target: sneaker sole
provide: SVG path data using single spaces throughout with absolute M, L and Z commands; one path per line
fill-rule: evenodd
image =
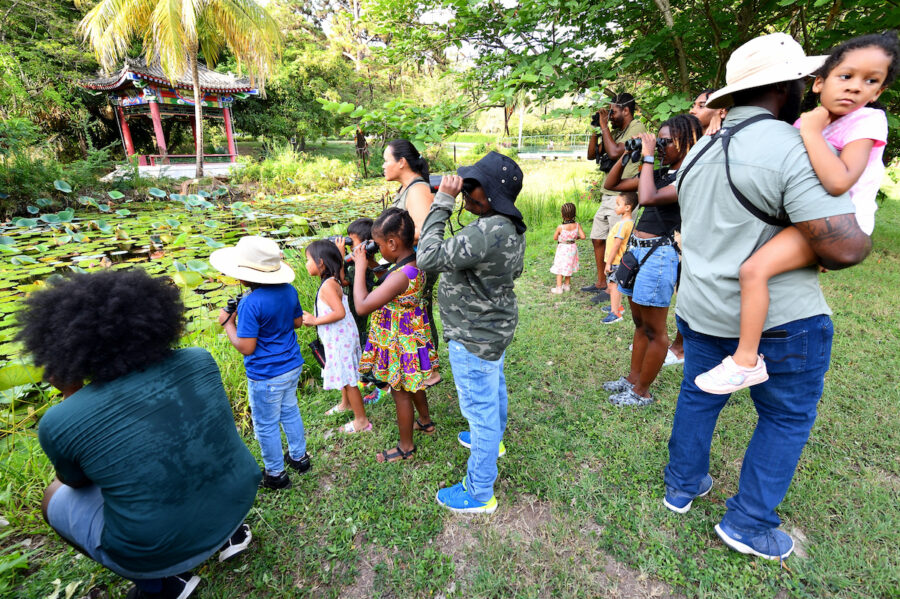
M 683 507 L 679 508 L 669 503 L 664 496 L 663 503 L 666 508 L 674 512 L 681 514 L 687 513 L 690 509 L 692 505 L 693 499 L 689 502 Z M 712 483 L 709 488 L 704 492 L 697 495 L 694 499 L 704 497 L 710 493 L 713 487 Z
M 740 553 L 757 556 L 769 560 L 782 560 L 788 557 L 793 551 L 795 546 L 792 539 L 792 545 L 784 554 L 775 556 L 763 554 L 757 551 L 750 546 L 733 539 L 722 530 L 719 524 L 716 524 L 715 530 L 720 539 L 728 547 Z
M 705 392 L 718 395 L 730 394 L 738 391 L 747 388 L 766 382 L 769 378 L 768 374 L 765 374 L 764 377 L 745 382 L 744 384 L 738 385 L 719 386 L 707 385 L 700 379 L 702 375 L 696 377 L 694 382 L 696 386 Z
M 458 436 L 457 439 L 459 443 L 459 444 L 468 449 L 471 449 L 471 444 L 464 443 Z M 504 447 L 502 452 L 498 453 L 498 458 L 506 455 L 506 451 L 505 447 Z
M 447 509 L 455 513 L 468 514 L 492 514 L 498 508 L 498 504 L 495 499 L 493 503 L 482 507 L 466 508 L 455 508 L 441 502 L 437 494 L 436 493 L 435 498 L 438 504 Z
M 247 527 L 247 535 L 245 541 L 236 545 L 230 545 L 227 549 L 220 552 L 217 560 L 221 563 L 226 561 L 232 558 L 246 550 L 252 540 L 252 531 Z
M 185 586 L 181 592 L 175 599 L 187 599 L 193 592 L 199 584 L 201 582 L 201 578 L 199 576 L 193 575 L 190 579 L 186 581 Z

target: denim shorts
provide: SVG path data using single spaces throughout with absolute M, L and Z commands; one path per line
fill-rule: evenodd
M 679 259 L 678 254 L 672 245 L 661 245 L 655 250 L 639 269 L 635 281 L 634 289 L 627 289 L 619 285 L 619 290 L 625 295 L 631 297 L 632 301 L 638 305 L 652 307 L 668 307 L 671 302 L 677 280 Z M 639 263 L 652 248 L 644 247 L 635 247 L 630 249 Z
M 93 560 L 119 575 L 130 580 L 146 580 L 169 577 L 191 570 L 205 561 L 220 549 L 220 545 L 165 569 L 148 572 L 135 572 L 117 564 L 101 545 L 101 539 L 104 526 L 104 500 L 100 488 L 95 485 L 79 488 L 62 485 L 52 496 L 47 509 L 47 518 L 50 525 L 58 534 L 80 548 Z M 237 530 L 237 526 L 226 538 L 230 537 Z

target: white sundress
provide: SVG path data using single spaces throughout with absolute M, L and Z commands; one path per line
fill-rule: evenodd
M 348 385 L 355 385 L 360 381 L 359 366 L 361 351 L 357 327 L 349 308 L 347 296 L 341 292 L 342 303 L 345 313 L 344 317 L 338 321 L 317 326 L 318 335 L 324 346 L 326 357 L 326 364 L 322 371 L 323 381 L 323 388 L 327 390 L 340 389 Z M 333 311 L 323 299 L 317 299 L 316 314 L 320 317 L 329 314 Z

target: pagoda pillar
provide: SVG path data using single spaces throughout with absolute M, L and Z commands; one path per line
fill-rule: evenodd
M 231 110 L 229 107 L 224 107 L 223 110 L 225 129 L 228 147 L 228 152 L 230 155 L 230 161 L 235 161 L 237 153 L 234 138 L 232 125 Z
M 128 157 L 134 155 L 135 151 L 129 126 L 123 109 L 121 105 L 116 106 L 120 122 L 122 136 L 126 149 L 126 153 Z
M 167 151 L 164 133 L 162 126 L 161 116 L 158 104 L 154 99 L 149 102 L 150 111 L 159 152 L 167 164 Z

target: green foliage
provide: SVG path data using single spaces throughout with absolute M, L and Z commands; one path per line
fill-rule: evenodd
M 336 115 L 346 114 L 353 118 L 359 119 L 359 127 L 367 134 L 374 134 L 384 142 L 397 138 L 402 138 L 425 143 L 437 143 L 463 126 L 465 119 L 471 111 L 471 102 L 465 97 L 456 97 L 432 106 L 425 106 L 413 99 L 403 98 L 388 100 L 381 108 L 370 109 L 347 102 L 340 102 L 324 99 L 319 99 L 324 109 Z M 355 132 L 357 125 L 350 125 L 341 130 L 341 135 L 350 136 Z
M 241 104 L 240 109 L 236 111 L 236 124 L 243 132 L 286 140 L 295 137 L 299 139 L 318 137 L 333 133 L 346 119 L 325 110 L 316 98 L 325 97 L 338 98 L 346 87 L 352 71 L 346 60 L 336 50 L 322 46 L 321 40 L 316 40 L 303 30 L 290 36 L 281 63 L 267 84 L 267 95 L 265 99 L 252 98 Z
M 612 92 L 632 91 L 646 116 L 659 121 L 681 110 L 702 88 L 724 85 L 726 60 L 736 47 L 755 36 L 776 31 L 787 32 L 802 43 L 808 54 L 822 53 L 842 41 L 874 30 L 900 28 L 900 10 L 887 10 L 881 0 L 859 0 L 851 3 L 816 0 L 756 0 L 687 2 L 622 2 L 618 0 L 546 0 L 517 3 L 514 11 L 498 9 L 496 3 L 461 0 L 427 0 L 413 4 L 400 0 L 371 0 L 367 10 L 375 31 L 391 40 L 383 54 L 395 62 L 440 61 L 464 48 L 473 68 L 460 71 L 460 85 L 481 103 L 513 105 L 523 91 L 538 105 L 566 97 L 584 97 L 578 105 L 556 111 L 584 118 Z M 895 87 L 880 98 L 893 114 L 900 113 L 900 94 Z M 891 148 L 899 148 L 898 119 L 891 119 Z M 450 20 L 426 18 L 436 12 L 447 15 Z
M 352 163 L 337 159 L 297 152 L 288 144 L 280 144 L 267 154 L 267 158 L 259 162 L 247 161 L 245 167 L 234 176 L 236 182 L 254 182 L 260 193 L 284 194 L 332 191 L 350 186 L 360 177 L 357 166 Z

